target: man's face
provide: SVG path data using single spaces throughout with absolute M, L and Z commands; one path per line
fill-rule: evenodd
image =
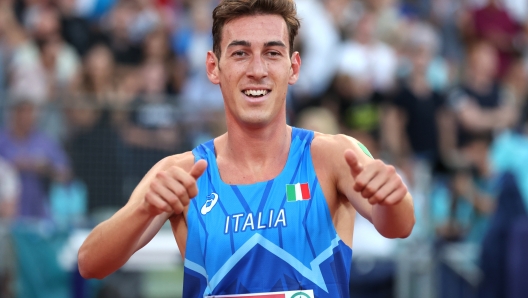
M 243 17 L 228 22 L 222 29 L 221 54 L 220 61 L 212 52 L 208 53 L 206 64 L 209 79 L 215 84 L 220 85 L 226 107 L 227 118 L 252 127 L 261 127 L 282 116 L 285 120 L 285 103 L 288 84 L 294 84 L 297 80 L 301 62 L 298 53 L 294 53 L 290 60 L 289 51 L 289 37 L 286 23 L 279 15 L 258 15 L 257 16 Z

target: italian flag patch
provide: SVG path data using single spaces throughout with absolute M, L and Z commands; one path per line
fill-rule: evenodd
M 295 184 L 287 184 L 286 187 L 287 201 L 290 202 L 306 200 L 310 200 L 310 192 L 308 183 L 297 183 Z

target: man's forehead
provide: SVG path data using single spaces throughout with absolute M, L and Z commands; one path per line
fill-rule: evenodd
M 271 15 L 243 16 L 230 21 L 224 25 L 222 35 L 222 47 L 225 47 L 234 41 L 247 41 L 251 43 L 262 44 L 272 41 L 281 41 L 287 45 L 288 43 L 288 31 L 286 23 L 280 15 Z

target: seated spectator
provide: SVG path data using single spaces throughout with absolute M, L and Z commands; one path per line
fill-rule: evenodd
M 42 132 L 35 126 L 37 118 L 37 106 L 31 98 L 23 97 L 14 97 L 10 109 L 8 126 L 0 131 L 0 155 L 19 172 L 21 184 L 21 190 L 19 203 L 17 207 L 18 211 L 18 217 L 49 218 L 48 184 L 53 181 L 64 182 L 68 180 L 70 175 L 69 163 L 66 154 L 60 146 Z

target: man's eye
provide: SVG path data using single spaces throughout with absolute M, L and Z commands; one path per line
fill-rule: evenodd
M 240 57 L 245 56 L 245 52 L 241 51 L 237 51 L 233 53 L 233 56 L 238 57 Z
M 272 57 L 275 57 L 280 56 L 280 53 L 275 51 L 270 51 L 272 52 L 268 52 L 268 55 Z

